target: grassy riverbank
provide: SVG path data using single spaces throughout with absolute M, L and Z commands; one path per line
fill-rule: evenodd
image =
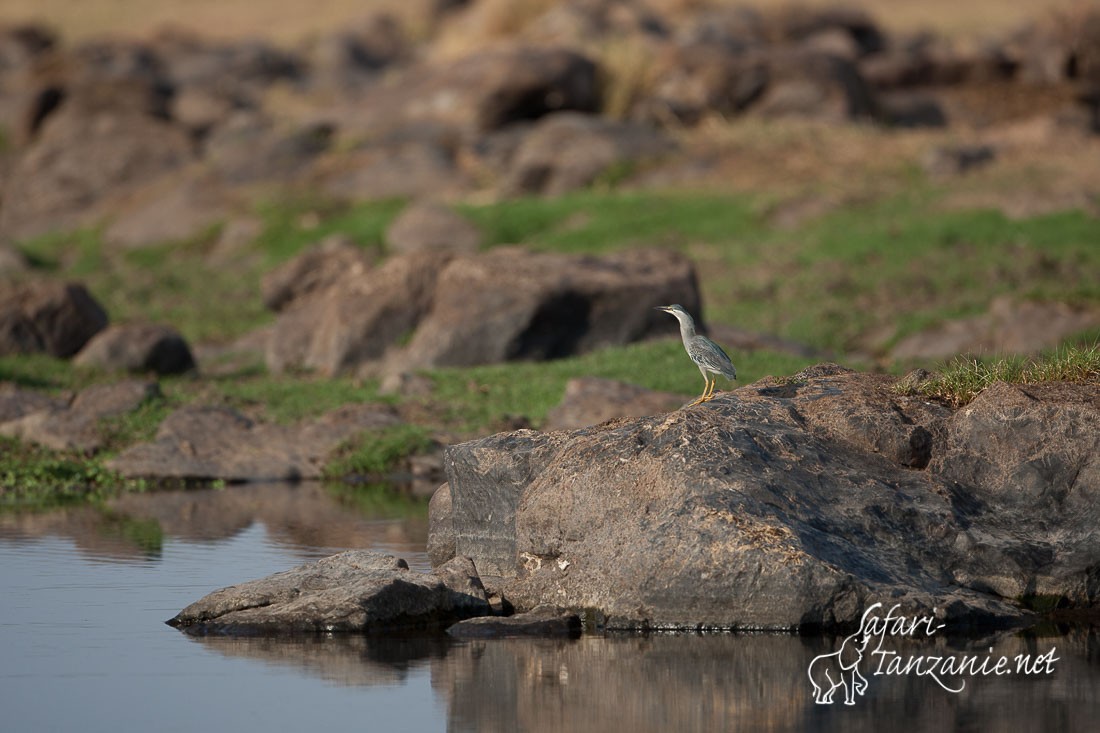
M 918 185 L 906 194 L 839 209 L 788 228 L 773 224 L 774 205 L 748 195 L 624 193 L 595 189 L 554 199 L 526 199 L 455 207 L 482 230 L 486 247 L 517 243 L 538 250 L 595 253 L 640 246 L 680 249 L 697 262 L 707 321 L 776 335 L 802 343 L 850 366 L 864 367 L 901 337 L 946 320 L 982 312 L 996 295 L 1100 305 L 1100 220 L 1076 211 L 1012 220 L 994 210 L 944 209 L 934 191 Z M 524 423 L 539 427 L 571 377 L 601 376 L 688 395 L 698 393 L 700 379 L 675 340 L 630 345 L 558 361 L 425 371 L 432 388 L 427 396 L 382 396 L 375 380 L 267 374 L 261 363 L 251 363 L 193 376 L 160 379 L 162 395 L 131 414 L 102 422 L 106 448 L 94 456 L 69 455 L 4 441 L 0 444 L 0 480 L 4 505 L 77 497 L 118 486 L 141 488 L 140 482 L 122 482 L 103 468 L 103 462 L 126 446 L 152 437 L 162 417 L 184 404 L 227 405 L 257 420 L 287 423 L 308 419 L 346 403 L 379 401 L 393 404 L 414 426 L 363 438 L 344 450 L 329 474 L 355 470 L 380 472 L 407 453 Z M 384 232 L 403 204 L 397 201 L 347 206 L 325 201 L 297 199 L 264 205 L 256 213 L 264 228 L 254 242 L 228 252 L 218 249 L 218 227 L 198 239 L 126 251 L 109 251 L 95 230 L 41 238 L 19 245 L 41 276 L 82 280 L 107 309 L 113 322 L 152 320 L 174 324 L 193 343 L 226 344 L 274 320 L 259 299 L 262 274 L 328 234 L 341 232 L 384 258 Z M 79 369 L 66 362 L 38 356 L 0 358 L 0 380 L 59 395 L 118 376 Z M 1070 372 L 1014 359 L 1007 368 L 963 361 L 947 369 L 930 396 L 959 404 L 992 379 L 1057 379 Z M 787 375 L 821 358 L 731 350 L 744 385 L 768 374 Z M 1084 364 L 1077 372 L 1095 380 L 1096 334 L 1084 333 L 1072 341 L 1086 347 L 1062 352 L 1053 359 Z

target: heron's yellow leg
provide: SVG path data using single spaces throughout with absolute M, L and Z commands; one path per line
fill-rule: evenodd
M 697 399 L 692 402 L 689 406 L 693 406 L 701 403 L 702 402 L 706 401 L 707 391 L 709 387 L 709 380 L 705 374 L 704 375 L 705 386 L 703 392 Z
M 713 396 L 713 388 L 716 381 L 716 377 L 714 380 L 707 378 L 707 384 L 702 397 L 701 401 L 705 402 L 710 400 Z

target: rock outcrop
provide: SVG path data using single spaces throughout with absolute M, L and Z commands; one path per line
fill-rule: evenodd
M 193 634 L 251 634 L 333 632 L 380 633 L 413 629 L 439 629 L 462 619 L 489 613 L 489 604 L 474 567 L 468 559 L 454 560 L 429 573 L 412 572 L 404 560 L 370 551 L 348 551 L 265 578 L 215 591 L 184 609 L 167 623 Z
M 180 481 L 197 480 L 256 481 L 317 479 L 321 477 L 324 463 L 341 444 L 364 430 L 379 429 L 397 424 L 399 420 L 389 409 L 375 405 L 352 405 L 331 412 L 316 420 L 294 425 L 284 425 L 255 422 L 229 408 L 211 407 L 184 407 L 166 417 L 159 427 L 153 441 L 132 446 L 107 462 L 107 466 L 125 476 Z
M 134 411 L 147 402 L 161 397 L 158 383 L 140 380 L 125 380 L 115 383 L 94 385 L 83 389 L 70 400 L 52 399 L 35 392 L 13 388 L 0 392 L 0 435 L 8 436 L 56 450 L 92 453 L 101 449 L 106 441 L 104 431 L 100 429 L 100 420 Z
M 139 372 L 152 372 L 158 374 L 180 374 L 194 369 L 196 365 L 188 343 L 178 331 L 170 326 L 159 324 L 136 323 L 110 326 L 93 337 L 75 357 L 74 364 L 108 370 Z
M 558 358 L 674 332 L 674 324 L 651 307 L 678 301 L 698 315 L 700 299 L 693 264 L 681 254 L 663 250 L 635 250 L 598 257 L 529 252 L 517 247 L 501 247 L 483 253 L 461 256 L 432 251 L 398 255 L 369 270 L 352 246 L 308 251 L 265 280 L 265 301 L 281 310 L 265 354 L 268 368 L 276 372 L 300 368 L 332 375 L 395 363 L 401 372 L 416 368 Z
M 610 627 L 817 629 L 853 623 L 869 603 L 882 599 L 959 624 L 1010 623 L 1028 615 L 1018 602 L 1038 595 L 1064 605 L 1093 606 L 1100 597 L 1094 570 L 1100 560 L 1093 509 L 1100 486 L 1100 402 L 1094 385 L 992 388 L 958 412 L 896 393 L 889 377 L 858 374 L 825 364 L 785 380 L 764 380 L 689 409 L 569 432 L 517 431 L 449 447 L 444 454 L 451 510 L 432 513 L 432 532 L 453 532 L 456 555 L 472 557 L 488 586 L 522 609 L 547 603 L 599 612 Z
M 636 250 L 599 257 L 527 252 L 517 248 L 498 248 L 475 257 L 453 259 L 439 274 L 431 309 L 417 329 L 404 356 L 407 364 L 415 367 L 472 365 L 505 361 L 552 359 L 590 351 L 603 346 L 623 344 L 675 331 L 652 307 L 677 301 L 696 315 L 700 309 L 695 273 L 691 261 L 677 253 L 660 250 Z
M 81 284 L 41 281 L 5 287 L 0 294 L 0 355 L 24 353 L 45 353 L 61 358 L 73 356 L 96 334 L 107 326 L 108 318 L 103 308 Z

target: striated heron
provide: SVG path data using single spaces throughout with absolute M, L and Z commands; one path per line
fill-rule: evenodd
M 714 397 L 717 376 L 712 377 L 708 374 L 721 375 L 730 380 L 737 380 L 736 370 L 730 359 L 720 346 L 705 336 L 696 333 L 693 319 L 680 304 L 665 306 L 659 306 L 655 309 L 674 315 L 679 322 L 682 340 L 688 355 L 700 370 L 705 382 L 704 392 L 692 405 L 708 401 Z

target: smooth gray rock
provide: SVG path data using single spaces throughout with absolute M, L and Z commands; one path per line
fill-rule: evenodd
M 447 448 L 445 456 L 452 501 L 451 524 L 458 554 L 471 557 L 498 591 L 521 609 L 547 603 L 604 614 L 608 627 L 810 629 L 852 624 L 869 604 L 879 599 L 959 625 L 1016 623 L 1030 614 L 1016 601 L 1038 595 L 1068 605 L 1092 607 L 1100 596 L 1093 569 L 1100 563 L 1100 543 L 1096 542 L 1100 412 L 1094 385 L 1060 385 L 1055 392 L 1003 386 L 957 412 L 894 392 L 891 378 L 821 365 L 784 380 L 765 380 L 677 412 L 564 433 L 510 432 Z M 434 517 L 432 526 L 446 526 L 446 517 Z
M 430 629 L 448 626 L 457 620 L 489 613 L 489 605 L 474 566 L 468 558 L 457 558 L 433 573 L 411 572 L 406 562 L 393 556 L 361 550 L 346 552 L 260 579 L 218 590 L 183 609 L 166 623 L 194 634 L 274 634 L 324 632 L 357 632 L 378 633 L 409 629 Z

